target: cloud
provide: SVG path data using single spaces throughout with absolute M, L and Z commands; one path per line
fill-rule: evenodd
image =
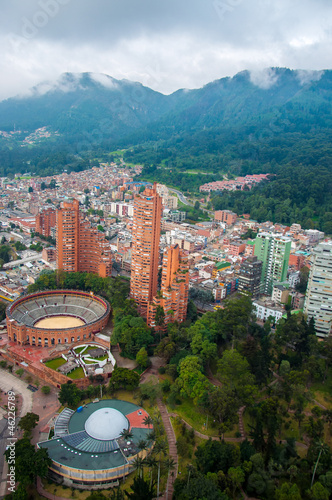
M 43 81 L 55 82 L 61 74 L 67 72 L 80 73 L 107 74 L 117 79 L 124 78 L 140 82 L 164 93 L 169 93 L 181 88 L 197 88 L 213 80 L 248 69 L 257 85 L 273 85 L 274 74 L 262 70 L 267 67 L 288 67 L 292 69 L 321 70 L 331 67 L 332 37 L 332 2 L 328 0 L 224 0 L 171 0 L 164 2 L 153 0 L 63 0 L 8 0 L 1 3 L 0 42 L 2 49 L 2 56 L 0 60 L 0 99 L 17 94 Z M 97 76 L 101 85 L 112 85 L 112 79 Z
M 324 71 L 301 70 L 300 70 L 297 70 L 296 73 L 301 85 L 305 85 L 310 83 L 314 81 L 319 81 L 322 76 L 324 73 Z
M 96 82 L 109 89 L 114 89 L 114 90 L 118 88 L 118 86 L 112 77 L 109 76 L 101 73 L 90 73 L 90 77 Z
M 268 89 L 274 85 L 277 81 L 278 80 L 278 76 L 276 73 L 275 69 L 271 68 L 263 68 L 265 69 L 257 70 L 251 70 L 250 73 L 250 81 L 255 85 L 263 89 Z

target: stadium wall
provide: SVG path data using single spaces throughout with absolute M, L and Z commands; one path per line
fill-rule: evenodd
M 94 334 L 101 332 L 108 322 L 110 314 L 110 305 L 103 299 L 85 292 L 65 290 L 64 291 L 56 290 L 36 293 L 19 299 L 13 303 L 8 307 L 6 312 L 8 337 L 9 341 L 14 342 L 20 345 L 26 345 L 48 347 L 54 346 L 60 344 L 70 344 L 87 341 L 92 339 Z M 95 321 L 81 326 L 64 329 L 47 329 L 39 328 L 27 325 L 14 319 L 10 312 L 24 302 L 43 297 L 62 294 L 76 296 L 79 300 L 79 296 L 92 298 L 105 306 L 105 314 Z

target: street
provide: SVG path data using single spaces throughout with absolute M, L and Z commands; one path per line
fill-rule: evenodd
M 4 370 L 0 369 L 0 388 L 3 392 L 8 393 L 8 391 L 13 390 L 15 394 L 20 394 L 23 400 L 21 409 L 19 415 L 16 415 L 15 428 L 16 429 L 20 417 L 24 415 L 32 410 L 32 393 L 27 388 L 27 383 L 21 380 Z M 0 421 L 0 470 L 1 474 L 0 487 L 0 498 L 4 497 L 6 493 L 7 470 L 8 468 L 7 463 L 4 458 L 4 453 L 11 437 L 7 427 L 7 420 L 3 417 Z M 18 437 L 18 434 L 14 437 Z

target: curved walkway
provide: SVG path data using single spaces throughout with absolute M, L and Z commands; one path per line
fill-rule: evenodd
M 0 368 L 0 389 L 6 392 L 13 389 L 15 393 L 21 394 L 23 399 L 20 413 L 20 417 L 25 415 L 26 413 L 31 412 L 33 403 L 32 396 L 32 392 L 27 389 L 27 383 L 20 379 L 16 377 L 7 371 Z
M 170 457 L 174 460 L 175 466 L 175 470 L 173 474 L 170 470 L 168 475 L 167 482 L 166 491 L 160 498 L 167 500 L 172 498 L 174 489 L 173 484 L 177 476 L 178 472 L 178 457 L 176 443 L 176 439 L 174 431 L 172 425 L 170 421 L 170 416 L 164 403 L 158 398 L 157 403 L 161 416 L 166 433 L 168 441 L 169 447 L 169 453 Z
M 32 406 L 33 402 L 32 397 L 32 393 L 27 388 L 27 383 L 11 374 L 7 370 L 0 369 L 0 389 L 5 392 L 13 390 L 15 394 L 20 394 L 22 397 L 22 405 L 19 412 L 17 416 L 16 425 L 18 422 L 18 417 L 21 417 L 32 410 Z M 7 492 L 7 477 L 8 467 L 7 463 L 4 459 L 4 457 L 1 457 L 0 462 L 0 497 L 4 496 Z M 4 437 L 3 439 L 8 439 Z M 18 436 L 18 430 L 17 433 Z
M 41 496 L 46 498 L 50 500 L 69 500 L 65 498 L 57 496 L 47 491 L 43 488 L 43 485 L 41 480 L 40 477 L 37 477 L 37 491 Z

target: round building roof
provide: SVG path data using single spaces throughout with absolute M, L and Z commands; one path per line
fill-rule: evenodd
M 85 432 L 95 439 L 104 441 L 116 439 L 120 437 L 122 431 L 129 428 L 129 423 L 126 417 L 118 410 L 111 408 L 102 408 L 97 410 L 89 416 L 85 423 Z

